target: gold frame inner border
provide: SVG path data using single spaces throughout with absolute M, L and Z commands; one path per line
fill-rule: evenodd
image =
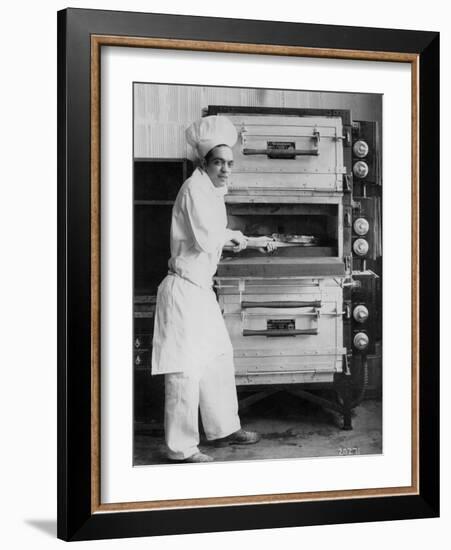
M 419 55 L 406 53 L 314 48 L 274 45 L 171 39 L 101 35 L 91 35 L 91 42 L 91 266 L 91 514 L 123 511 L 176 509 L 205 507 L 333 500 L 340 499 L 419 495 Z M 100 182 L 100 92 L 101 70 L 100 59 L 102 46 L 127 47 L 268 55 L 410 63 L 411 67 L 411 120 L 412 124 L 411 153 L 412 182 L 411 186 L 412 236 L 411 265 L 412 289 L 412 363 L 411 367 L 412 379 L 411 397 L 412 407 L 412 444 L 411 453 L 412 477 L 410 486 L 310 492 L 218 497 L 133 502 L 101 503 L 100 472 Z

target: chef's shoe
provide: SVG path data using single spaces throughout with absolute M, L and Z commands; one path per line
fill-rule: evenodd
M 241 429 L 237 431 L 224 438 L 219 439 L 215 440 L 215 446 L 221 447 L 234 444 L 241 445 L 253 444 L 257 443 L 260 439 L 260 435 L 256 432 Z
M 214 461 L 214 458 L 210 456 L 199 451 L 195 453 L 189 457 L 181 460 L 175 460 L 175 462 L 186 463 L 205 463 Z

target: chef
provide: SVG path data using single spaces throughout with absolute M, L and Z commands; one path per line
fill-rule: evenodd
M 237 253 L 250 245 L 271 251 L 273 246 L 268 238 L 249 239 L 240 232 L 228 229 L 224 199 L 233 165 L 232 149 L 237 139 L 237 132 L 229 119 L 223 116 L 207 116 L 193 123 L 186 131 L 186 138 L 198 156 L 199 166 L 183 184 L 173 205 L 170 238 L 171 255 L 168 274 L 158 287 L 152 354 L 152 374 L 165 374 L 165 436 L 169 460 L 183 462 L 211 462 L 213 458 L 199 450 L 199 437 L 198 418 L 199 408 L 206 437 L 217 445 L 256 443 L 260 438 L 257 433 L 243 430 L 240 423 L 234 374 L 233 349 L 212 285 L 212 278 L 216 271 L 223 247 L 228 244 Z

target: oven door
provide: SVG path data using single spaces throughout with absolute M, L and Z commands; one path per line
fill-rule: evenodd
M 347 352 L 343 345 L 343 303 L 341 286 L 334 279 L 310 280 L 275 280 L 217 280 L 217 289 L 221 308 L 233 344 L 237 385 L 318 382 L 332 382 L 335 373 L 343 372 L 343 355 Z
M 234 174 L 230 192 L 239 192 L 241 188 L 265 190 L 275 189 L 279 192 L 294 189 L 327 192 L 338 192 L 343 190 L 343 176 L 346 172 L 343 159 L 343 126 L 341 117 L 308 116 L 258 115 L 234 114 L 226 114 L 238 131 L 239 139 L 233 150 L 234 154 Z

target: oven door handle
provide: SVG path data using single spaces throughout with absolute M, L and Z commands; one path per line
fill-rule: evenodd
M 287 308 L 308 308 L 306 307 L 321 308 L 322 303 L 318 300 L 314 301 L 265 301 L 261 302 L 251 301 L 241 301 L 241 309 L 260 308 L 276 308 L 280 309 Z
M 312 335 L 318 335 L 318 329 L 275 329 L 259 330 L 243 329 L 243 336 L 254 336 L 277 337 L 287 337 L 291 336 Z
M 243 155 L 267 155 L 268 158 L 273 159 L 294 159 L 298 156 L 319 156 L 319 147 L 320 135 L 319 131 L 315 129 L 311 138 L 313 141 L 313 147 L 310 149 L 295 149 L 295 142 L 289 141 L 267 141 L 267 147 L 263 149 L 251 148 L 243 148 L 242 151 Z
M 261 149 L 243 148 L 242 153 L 247 156 L 252 155 L 266 155 L 272 159 L 291 159 L 297 156 L 319 156 L 319 150 L 316 146 L 311 149 L 280 149 L 280 150 L 271 148 Z

